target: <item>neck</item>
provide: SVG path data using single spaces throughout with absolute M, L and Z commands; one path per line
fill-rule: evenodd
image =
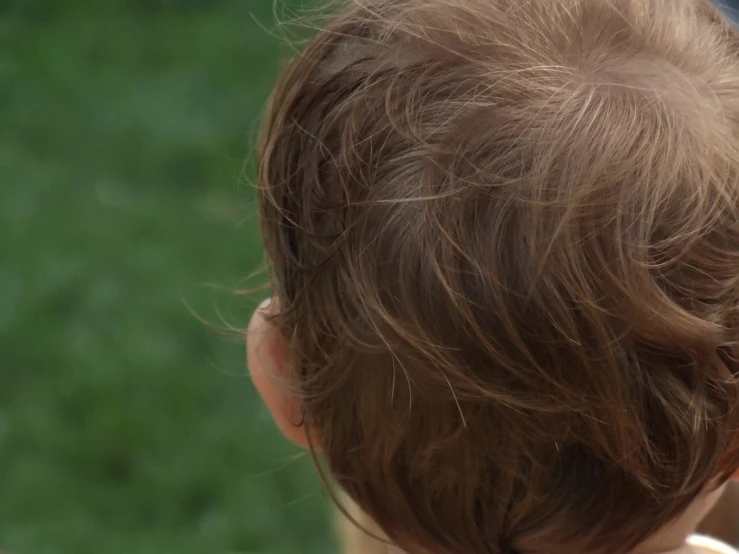
M 688 544 L 687 540 L 696 530 L 701 521 L 720 497 L 726 486 L 722 486 L 718 489 L 702 496 L 696 500 L 680 518 L 670 524 L 638 546 L 631 554 L 691 554 L 696 551 Z

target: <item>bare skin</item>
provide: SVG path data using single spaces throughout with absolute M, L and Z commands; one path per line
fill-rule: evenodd
M 726 492 L 704 520 L 699 528 L 699 532 L 707 535 L 716 537 L 726 542 L 735 546 L 739 546 L 739 484 L 733 483 L 727 488 Z

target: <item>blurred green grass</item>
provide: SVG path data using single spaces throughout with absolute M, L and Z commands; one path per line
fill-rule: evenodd
M 235 323 L 243 326 L 256 299 L 233 298 L 201 284 L 235 285 L 261 262 L 251 190 L 242 171 L 253 143 L 260 112 L 277 71 L 280 44 L 256 22 L 272 26 L 272 0 L 20 0 L 0 3 L 0 507 L 0 546 L 17 554 L 328 553 L 336 550 L 327 528 L 328 503 L 309 461 L 280 440 L 245 376 L 241 341 L 213 333 L 188 312 L 188 305 L 208 319 L 216 320 L 215 301 Z

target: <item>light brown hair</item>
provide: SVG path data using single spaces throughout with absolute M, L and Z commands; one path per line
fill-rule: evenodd
M 410 552 L 436 554 L 625 552 L 680 514 L 699 493 L 739 468 L 739 204 L 739 36 L 708 0 L 360 0 L 339 8 L 284 72 L 268 108 L 260 154 L 259 181 L 262 232 L 281 309 L 274 319 L 289 345 L 291 377 L 302 399 L 307 429 L 342 487 L 398 545 Z

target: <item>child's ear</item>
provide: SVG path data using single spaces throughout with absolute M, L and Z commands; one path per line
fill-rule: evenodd
M 276 308 L 276 303 L 272 300 L 267 300 L 258 307 L 252 317 L 246 337 L 247 349 L 247 361 L 251 377 L 254 384 L 280 430 L 287 439 L 302 447 L 308 447 L 300 399 L 292 393 L 286 381 L 286 343 L 276 328 L 264 318 Z

